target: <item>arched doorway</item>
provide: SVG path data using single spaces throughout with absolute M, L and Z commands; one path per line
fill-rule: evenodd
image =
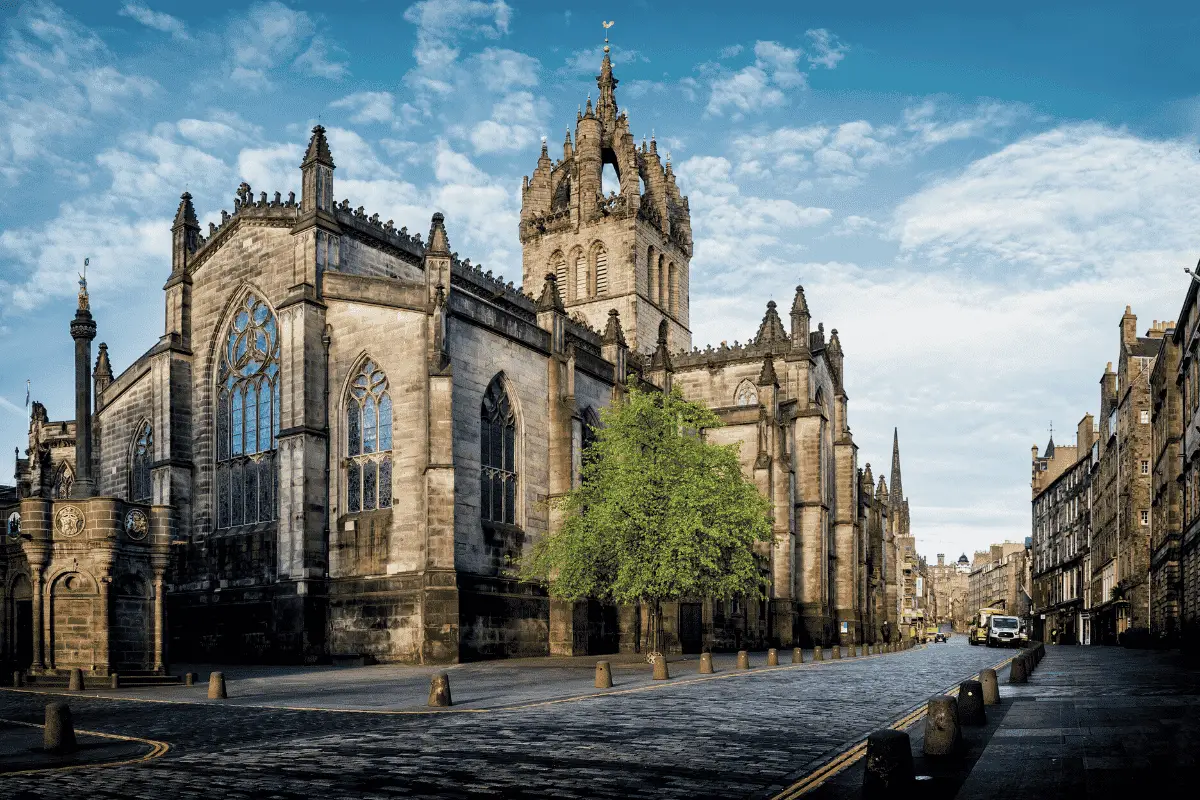
M 94 615 L 96 608 L 97 593 L 95 583 L 89 576 L 79 572 L 69 572 L 56 577 L 52 583 L 50 621 L 51 627 L 49 665 L 56 670 L 77 667 L 90 671 L 97 662 L 96 641 L 92 635 L 95 629 Z

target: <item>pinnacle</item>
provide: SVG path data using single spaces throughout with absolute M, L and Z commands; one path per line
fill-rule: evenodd
M 325 128 L 318 124 L 312 130 L 312 134 L 301 168 L 315 162 L 322 163 L 331 167 L 335 167 L 325 134 Z
M 626 347 L 626 343 L 619 317 L 619 312 L 615 309 L 610 309 L 606 326 L 602 340 L 604 344 L 618 344 Z
M 432 255 L 450 255 L 450 248 L 444 222 L 444 215 L 440 212 L 435 212 L 432 217 L 430 230 L 425 253 Z
M 184 226 L 199 229 L 199 225 L 190 193 L 185 191 L 181 196 L 180 201 L 175 218 L 173 223 L 173 227 Z
M 554 272 L 548 272 L 545 276 L 542 292 L 535 304 L 538 311 L 552 311 L 566 312 L 557 285 L 556 276 Z
M 767 303 L 767 311 L 763 318 L 754 341 L 755 345 L 760 345 L 786 341 L 788 338 L 777 311 L 776 302 L 772 300 Z

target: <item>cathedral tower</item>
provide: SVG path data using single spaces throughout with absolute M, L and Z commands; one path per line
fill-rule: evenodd
M 656 349 L 660 323 L 666 321 L 669 350 L 691 348 L 689 317 L 689 287 L 692 240 L 688 200 L 680 194 L 669 159 L 661 159 L 654 139 L 636 146 L 626 114 L 618 110 L 609 48 L 606 43 L 598 82 L 599 94 L 594 109 L 590 96 L 577 115 L 574 138 L 568 128 L 560 160 L 551 161 L 545 142 L 534 173 L 523 182 L 520 234 L 523 250 L 523 289 L 537 297 L 548 273 L 553 273 L 568 314 L 582 317 L 593 329 L 604 330 L 611 308 L 619 311 L 631 350 L 647 355 Z M 606 164 L 614 169 L 618 183 L 606 197 L 603 191 L 603 174 Z

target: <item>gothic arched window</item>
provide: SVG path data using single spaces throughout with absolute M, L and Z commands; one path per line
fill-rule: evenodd
M 372 361 L 366 360 L 352 379 L 346 405 L 347 435 L 346 467 L 347 511 L 351 513 L 392 507 L 392 403 L 388 390 L 388 378 Z
M 561 251 L 557 251 L 551 256 L 550 263 L 551 271 L 555 272 L 556 280 L 556 284 L 560 298 L 564 304 L 568 299 L 567 293 L 568 287 L 568 266 L 566 258 Z
M 758 404 L 758 398 L 757 391 L 753 384 L 747 380 L 743 380 L 739 385 L 735 395 L 735 406 L 749 406 Z
M 54 477 L 52 487 L 52 494 L 55 499 L 64 499 L 69 498 L 72 490 L 74 479 L 74 473 L 70 466 L 64 461 L 56 471 Z
M 577 248 L 573 256 L 573 266 L 575 273 L 575 300 L 581 300 L 589 296 L 589 278 L 587 261 L 582 250 Z
M 145 421 L 139 429 L 134 441 L 130 459 L 129 498 L 134 502 L 149 502 L 152 498 L 151 465 L 153 460 L 153 433 L 150 423 Z
M 217 528 L 225 528 L 274 520 L 277 515 L 278 500 L 277 439 L 280 427 L 280 344 L 276 318 L 264 301 L 251 292 L 240 302 L 221 344 L 217 374 L 217 426 L 216 460 Z
M 485 393 L 481 406 L 480 511 L 482 520 L 502 523 L 515 524 L 515 510 L 517 495 L 517 475 L 515 463 L 516 437 L 516 416 L 501 379 L 499 375 L 492 380 Z

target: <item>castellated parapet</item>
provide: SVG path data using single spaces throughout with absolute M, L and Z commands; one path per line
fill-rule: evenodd
M 657 348 L 659 322 L 667 320 L 669 346 L 676 349 L 691 347 L 689 302 L 690 260 L 693 253 L 689 203 L 679 190 L 669 159 L 661 160 L 655 139 L 636 145 L 626 114 L 618 110 L 611 60 L 606 51 L 597 80 L 599 95 L 594 109 L 590 98 L 576 116 L 574 140 L 568 129 L 561 160 L 551 162 L 545 142 L 534 172 L 523 181 L 520 237 L 523 247 L 523 283 L 527 293 L 535 294 L 547 272 L 553 272 L 566 310 L 587 320 L 591 328 L 604 328 L 610 308 L 619 310 L 633 352 L 648 354 Z M 618 176 L 619 192 L 602 193 L 602 172 L 610 164 Z

